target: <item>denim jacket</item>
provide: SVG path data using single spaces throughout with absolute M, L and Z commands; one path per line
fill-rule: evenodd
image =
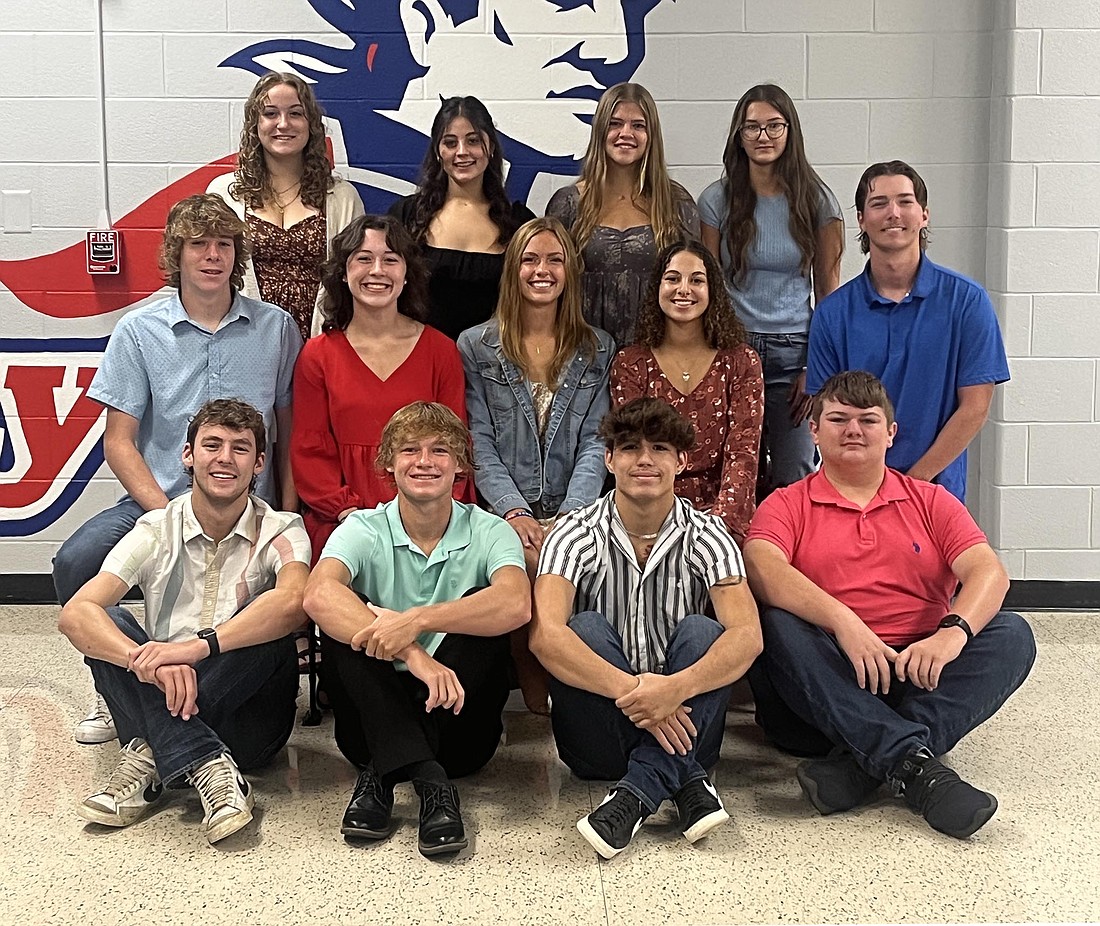
M 598 424 L 610 406 L 609 369 L 615 350 L 613 339 L 601 329 L 594 329 L 598 342 L 591 361 L 580 349 L 565 368 L 552 403 L 546 431 L 544 452 L 540 452 L 536 416 L 530 392 L 522 372 L 502 354 L 498 322 L 493 319 L 463 332 L 457 341 L 466 376 L 466 405 L 472 436 L 476 487 L 497 515 L 540 502 L 545 513 L 561 513 L 590 504 L 600 495 L 606 474 L 603 443 L 597 435 Z

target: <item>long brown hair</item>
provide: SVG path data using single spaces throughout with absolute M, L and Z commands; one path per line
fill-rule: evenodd
M 757 197 L 749 178 L 749 159 L 744 149 L 740 133 L 750 104 L 756 102 L 767 103 L 780 112 L 788 124 L 785 150 L 776 163 L 776 174 L 789 207 L 789 231 L 801 254 L 800 269 L 803 276 L 809 276 L 816 251 L 816 227 L 824 183 L 807 161 L 800 122 L 793 101 L 783 89 L 771 83 L 751 87 L 738 101 L 733 114 L 724 153 L 724 183 L 728 213 L 722 230 L 731 259 L 726 275 L 735 285 L 743 280 L 747 271 L 748 252 L 756 238 L 757 230 L 754 217 Z
M 524 252 L 532 239 L 542 232 L 549 232 L 557 238 L 564 254 L 564 286 L 558 303 L 555 321 L 557 348 L 549 367 L 549 381 L 556 385 L 562 372 L 579 348 L 593 356 L 596 345 L 596 338 L 592 328 L 584 319 L 581 310 L 581 280 L 582 263 L 578 249 L 560 221 L 550 215 L 528 221 L 517 230 L 506 249 L 495 317 L 498 321 L 502 352 L 525 376 L 529 374 L 527 359 L 521 342 L 524 333 L 523 312 L 524 302 L 520 290 L 519 273 Z
M 301 202 L 306 206 L 323 211 L 326 193 L 332 189 L 335 181 L 327 153 L 322 111 L 309 84 L 296 75 L 288 73 L 269 72 L 259 79 L 246 101 L 235 178 L 228 190 L 232 197 L 254 209 L 263 208 L 265 202 L 273 202 L 275 195 L 268 172 L 257 128 L 261 112 L 271 89 L 284 84 L 295 90 L 308 120 L 309 138 L 303 152 L 303 170 L 300 189 Z
M 594 116 L 580 179 L 584 183 L 579 197 L 577 218 L 571 230 L 578 247 L 583 250 L 597 226 L 603 207 L 603 198 L 607 175 L 606 141 L 612 116 L 617 104 L 625 102 L 637 104 L 645 116 L 649 142 L 639 166 L 633 197 L 634 205 L 648 214 L 658 249 L 684 235 L 673 184 L 668 174 L 658 110 L 652 96 L 646 88 L 637 83 L 619 83 L 607 89 L 601 97 Z

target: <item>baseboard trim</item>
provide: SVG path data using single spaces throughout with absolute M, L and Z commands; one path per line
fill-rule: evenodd
M 0 605 L 39 604 L 57 604 L 57 598 L 51 574 L 0 574 Z M 141 600 L 140 592 L 134 589 L 126 596 L 126 600 Z

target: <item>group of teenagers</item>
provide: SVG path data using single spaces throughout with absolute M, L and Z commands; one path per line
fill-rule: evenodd
M 111 778 L 77 806 L 86 821 L 126 827 L 160 803 L 166 789 L 194 786 L 203 802 L 205 836 L 214 844 L 250 823 L 255 796 L 242 771 L 262 767 L 285 746 L 293 728 L 300 667 L 295 635 L 310 620 L 320 632 L 322 689 L 333 712 L 336 745 L 360 772 L 339 829 L 349 840 L 383 840 L 394 832 L 394 786 L 410 781 L 420 799 L 418 846 L 424 856 L 451 855 L 468 845 L 455 780 L 485 766 L 500 745 L 504 705 L 516 685 L 530 711 L 549 714 L 559 756 L 578 777 L 615 781 L 604 801 L 576 825 L 602 858 L 618 855 L 666 799 L 674 802 L 684 837 L 692 844 L 729 818 L 713 781 L 732 684 L 747 674 L 763 732 L 781 749 L 802 757 L 796 776 L 809 802 L 824 815 L 860 806 L 886 784 L 937 831 L 965 839 L 993 817 L 997 799 L 961 779 L 940 757 L 1002 705 L 1028 674 L 1036 651 L 1027 622 L 1001 608 L 1009 579 L 964 505 L 967 449 L 1008 369 L 990 299 L 978 284 L 927 259 L 927 189 L 917 172 L 899 160 L 870 166 L 854 195 L 866 270 L 840 287 L 843 222 L 837 200 L 807 162 L 796 107 L 779 86 L 755 86 L 736 103 L 720 178 L 695 201 L 667 175 L 656 105 L 640 84 L 611 86 L 597 105 L 580 179 L 554 194 L 542 219 L 505 195 L 503 153 L 489 113 L 473 96 L 442 101 L 416 191 L 383 215 L 365 215 L 356 191 L 330 170 L 320 109 L 308 85 L 294 75 L 268 73 L 247 100 L 237 169 L 170 209 L 160 259 L 172 295 L 130 312 L 118 322 L 87 395 L 106 407 L 105 458 L 127 494 L 64 542 L 53 563 L 62 630 L 90 665 L 97 696 L 76 740 L 123 743 Z M 145 597 L 142 619 L 119 603 L 134 585 Z

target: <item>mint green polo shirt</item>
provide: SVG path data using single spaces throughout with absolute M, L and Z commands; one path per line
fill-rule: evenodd
M 516 532 L 502 519 L 475 506 L 452 501 L 452 513 L 446 531 L 430 555 L 426 556 L 405 532 L 396 499 L 375 509 L 356 511 L 334 530 L 323 550 L 321 558 L 333 558 L 343 563 L 351 574 L 350 588 L 372 603 L 397 611 L 458 599 L 472 589 L 487 587 L 493 574 L 504 565 L 525 569 L 523 550 Z M 432 656 L 446 633 L 430 632 L 418 635 L 417 642 Z

